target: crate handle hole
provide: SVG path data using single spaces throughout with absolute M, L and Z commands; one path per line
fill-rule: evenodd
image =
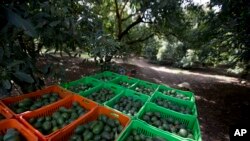
M 83 100 L 84 103 L 88 104 L 91 103 L 87 100 Z
M 109 114 L 113 116 L 116 118 L 119 118 L 119 115 L 113 112 Z

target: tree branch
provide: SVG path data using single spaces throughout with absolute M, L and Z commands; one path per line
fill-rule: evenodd
M 154 36 L 154 34 L 150 34 L 150 35 L 144 38 L 140 38 L 136 40 L 134 40 L 127 42 L 127 44 L 131 44 L 129 45 L 136 43 L 145 41 Z
M 122 8 L 120 12 L 120 15 L 122 15 L 123 11 L 129 0 L 126 0 L 125 3 Z
M 116 13 L 118 28 L 118 36 L 121 34 L 122 30 L 121 16 L 120 16 L 118 4 L 117 0 L 115 0 Z
M 118 35 L 118 40 L 120 41 L 123 37 L 123 36 L 127 34 L 129 30 L 141 22 L 142 22 L 142 20 L 141 16 L 139 16 L 136 21 L 135 21 L 128 26 L 123 32 L 120 32 L 122 33 Z

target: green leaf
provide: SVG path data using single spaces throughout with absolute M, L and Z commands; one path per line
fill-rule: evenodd
M 11 89 L 11 84 L 9 80 L 2 80 L 3 87 L 6 89 Z
M 31 77 L 31 75 L 21 72 L 15 72 L 14 75 L 15 77 L 22 81 L 29 83 L 34 83 L 34 79 Z
M 54 21 L 55 22 L 51 22 L 49 25 L 52 27 L 54 27 L 60 23 L 60 21 Z
M 23 61 L 22 61 L 18 60 L 20 61 L 15 61 L 7 66 L 8 69 L 16 66 L 20 64 L 23 64 L 25 62 Z
M 49 72 L 49 70 L 52 65 L 53 64 L 45 64 L 47 65 L 43 66 L 41 70 L 43 74 L 48 74 Z
M 25 32 L 27 34 L 30 36 L 35 37 L 37 34 L 34 27 L 31 23 L 31 22 L 25 19 L 24 19 L 20 16 L 11 10 L 10 9 L 6 9 L 7 17 L 7 18 L 9 22 L 17 27 L 22 28 Z

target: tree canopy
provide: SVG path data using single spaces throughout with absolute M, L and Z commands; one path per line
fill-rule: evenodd
M 2 0 L 0 8 L 1 13 L 0 34 L 0 89 L 1 93 L 8 93 L 11 89 L 12 84 L 14 83 L 20 86 L 24 92 L 31 91 L 40 87 L 44 83 L 40 76 L 48 73 L 48 66 L 40 70 L 36 66 L 37 59 L 45 51 L 64 52 L 71 56 L 77 56 L 80 50 L 87 53 L 102 62 L 109 62 L 116 55 L 126 56 L 131 54 L 135 54 L 144 56 L 155 62 L 159 61 L 164 65 L 167 61 L 174 65 L 184 67 L 191 67 L 198 62 L 204 64 L 225 64 L 236 68 L 242 67 L 245 73 L 249 71 L 249 61 L 250 57 L 249 40 L 249 31 L 248 20 L 250 15 L 249 2 L 246 0 L 233 1 L 229 0 L 211 0 L 211 2 L 205 5 L 198 5 L 188 0 L 90 0 L 78 0 L 74 1 L 70 0 L 36 0 L 10 1 Z

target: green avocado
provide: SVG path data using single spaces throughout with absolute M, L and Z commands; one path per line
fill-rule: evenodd
M 42 126 L 43 128 L 43 130 L 48 131 L 52 128 L 52 126 L 51 122 L 47 121 L 45 121 Z
M 98 134 L 102 131 L 104 126 L 103 122 L 98 122 L 93 128 L 92 130 L 94 134 Z
M 81 125 L 77 127 L 74 132 L 75 133 L 79 135 L 82 134 L 85 129 L 86 128 L 82 125 Z
M 63 125 L 64 123 L 64 119 L 61 117 L 60 116 L 57 120 L 57 122 L 59 125 Z

